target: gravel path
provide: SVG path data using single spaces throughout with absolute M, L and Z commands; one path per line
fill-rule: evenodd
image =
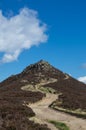
M 47 124 L 50 129 L 51 127 L 51 130 L 58 130 L 54 127 L 52 127 L 54 126 L 49 124 L 51 123 L 47 123 L 47 120 L 53 120 L 66 123 L 69 127 L 70 129 L 71 130 L 86 130 L 86 120 L 84 119 L 78 118 L 65 113 L 56 111 L 48 107 L 51 103 L 57 99 L 57 95 L 53 94 L 49 94 L 49 92 L 44 99 L 36 103 L 28 105 L 30 106 L 28 107 L 31 107 L 36 114 L 36 118 L 40 120 L 42 122 Z

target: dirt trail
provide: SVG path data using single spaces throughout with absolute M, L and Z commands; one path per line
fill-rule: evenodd
M 69 75 L 65 74 L 65 76 L 64 80 L 65 80 L 69 79 Z
M 62 112 L 56 111 L 48 107 L 50 104 L 58 98 L 58 95 L 57 94 L 47 93 L 46 92 L 46 97 L 42 100 L 33 104 L 30 104 L 27 106 L 31 107 L 34 112 L 35 112 L 36 116 L 31 119 L 31 120 L 35 120 L 34 121 L 39 123 L 43 123 L 47 124 L 50 129 L 51 127 L 51 130 L 57 130 L 52 124 L 48 123 L 48 120 L 54 120 L 59 122 L 63 122 L 67 124 L 69 126 L 70 130 L 86 130 L 86 120 L 84 119 L 78 118 Z M 24 86 L 20 89 L 24 90 L 29 91 L 27 90 L 35 91 L 39 91 L 40 87 L 44 86 L 43 85 L 51 83 L 56 82 L 59 80 L 57 79 L 52 79 L 54 78 L 50 79 L 51 80 L 47 81 L 46 80 L 41 82 L 41 83 L 36 85 L 34 89 L 33 90 L 33 85 L 30 85 Z M 66 80 L 70 78 L 69 77 L 67 74 L 66 77 L 62 80 Z
M 40 120 L 42 122 L 47 124 L 50 129 L 51 127 L 51 130 L 58 130 L 52 125 L 49 124 L 51 123 L 47 123 L 47 120 L 51 120 L 60 121 L 65 123 L 69 126 L 70 130 L 86 130 L 86 120 L 84 119 L 78 118 L 65 113 L 59 112 L 52 109 L 48 107 L 51 103 L 57 99 L 57 95 L 53 94 L 47 93 L 45 98 L 42 100 L 36 103 L 28 105 L 30 106 L 28 107 L 31 107 L 36 114 L 36 118 Z

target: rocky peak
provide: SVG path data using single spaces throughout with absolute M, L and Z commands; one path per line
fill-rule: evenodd
M 39 66 L 43 68 L 43 67 L 52 68 L 50 64 L 46 61 L 42 60 L 40 60 L 40 61 L 35 64 L 35 65 Z
M 27 73 L 31 71 L 31 70 L 34 71 L 38 71 L 36 72 L 41 71 L 48 71 L 54 69 L 53 66 L 50 65 L 47 61 L 41 60 L 40 61 L 34 64 L 32 64 L 26 68 L 23 72 L 26 72 Z

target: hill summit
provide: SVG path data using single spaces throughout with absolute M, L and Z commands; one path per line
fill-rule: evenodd
M 46 61 L 44 60 L 39 60 L 41 61 L 36 62 L 38 63 L 32 64 L 29 66 L 25 68 L 23 72 L 29 73 L 30 71 L 34 71 L 38 72 L 41 71 L 39 72 L 44 71 L 44 72 L 49 71 L 55 71 L 55 68 Z

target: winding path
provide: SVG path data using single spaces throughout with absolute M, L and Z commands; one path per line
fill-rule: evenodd
M 58 98 L 58 95 L 56 94 L 46 93 L 46 97 L 44 98 L 40 101 L 33 104 L 30 104 L 27 106 L 31 107 L 34 112 L 35 112 L 36 116 L 32 118 L 29 119 L 36 121 L 35 122 L 41 123 L 45 124 L 44 123 L 48 125 L 49 128 L 51 128 L 51 130 L 57 130 L 57 128 L 56 128 L 51 124 L 47 121 L 50 120 L 54 120 L 59 122 L 63 122 L 67 124 L 69 126 L 70 130 L 86 130 L 86 120 L 84 119 L 78 118 L 68 114 L 62 112 L 56 111 L 48 107 L 50 104 Z M 33 90 L 33 85 L 30 85 L 24 86 L 20 89 L 28 91 L 29 90 L 35 91 L 39 91 L 39 88 L 46 84 L 53 83 L 53 82 L 57 82 L 58 80 L 59 79 L 54 79 L 52 78 L 48 81 L 43 81 L 39 84 L 36 85 L 34 89 Z M 62 80 L 66 80 L 69 79 L 69 76 L 67 75 L 64 76 L 66 77 Z
M 49 120 L 53 120 L 63 122 L 67 124 L 69 126 L 70 130 L 86 130 L 86 120 L 84 119 L 78 118 L 65 113 L 56 111 L 48 107 L 51 103 L 57 99 L 57 95 L 48 93 L 44 99 L 36 103 L 28 105 L 30 106 L 28 107 L 31 107 L 36 114 L 36 118 L 42 122 L 42 123 L 46 123 L 51 130 L 57 130 L 56 128 L 51 125 L 50 127 L 50 123 L 46 122 Z

